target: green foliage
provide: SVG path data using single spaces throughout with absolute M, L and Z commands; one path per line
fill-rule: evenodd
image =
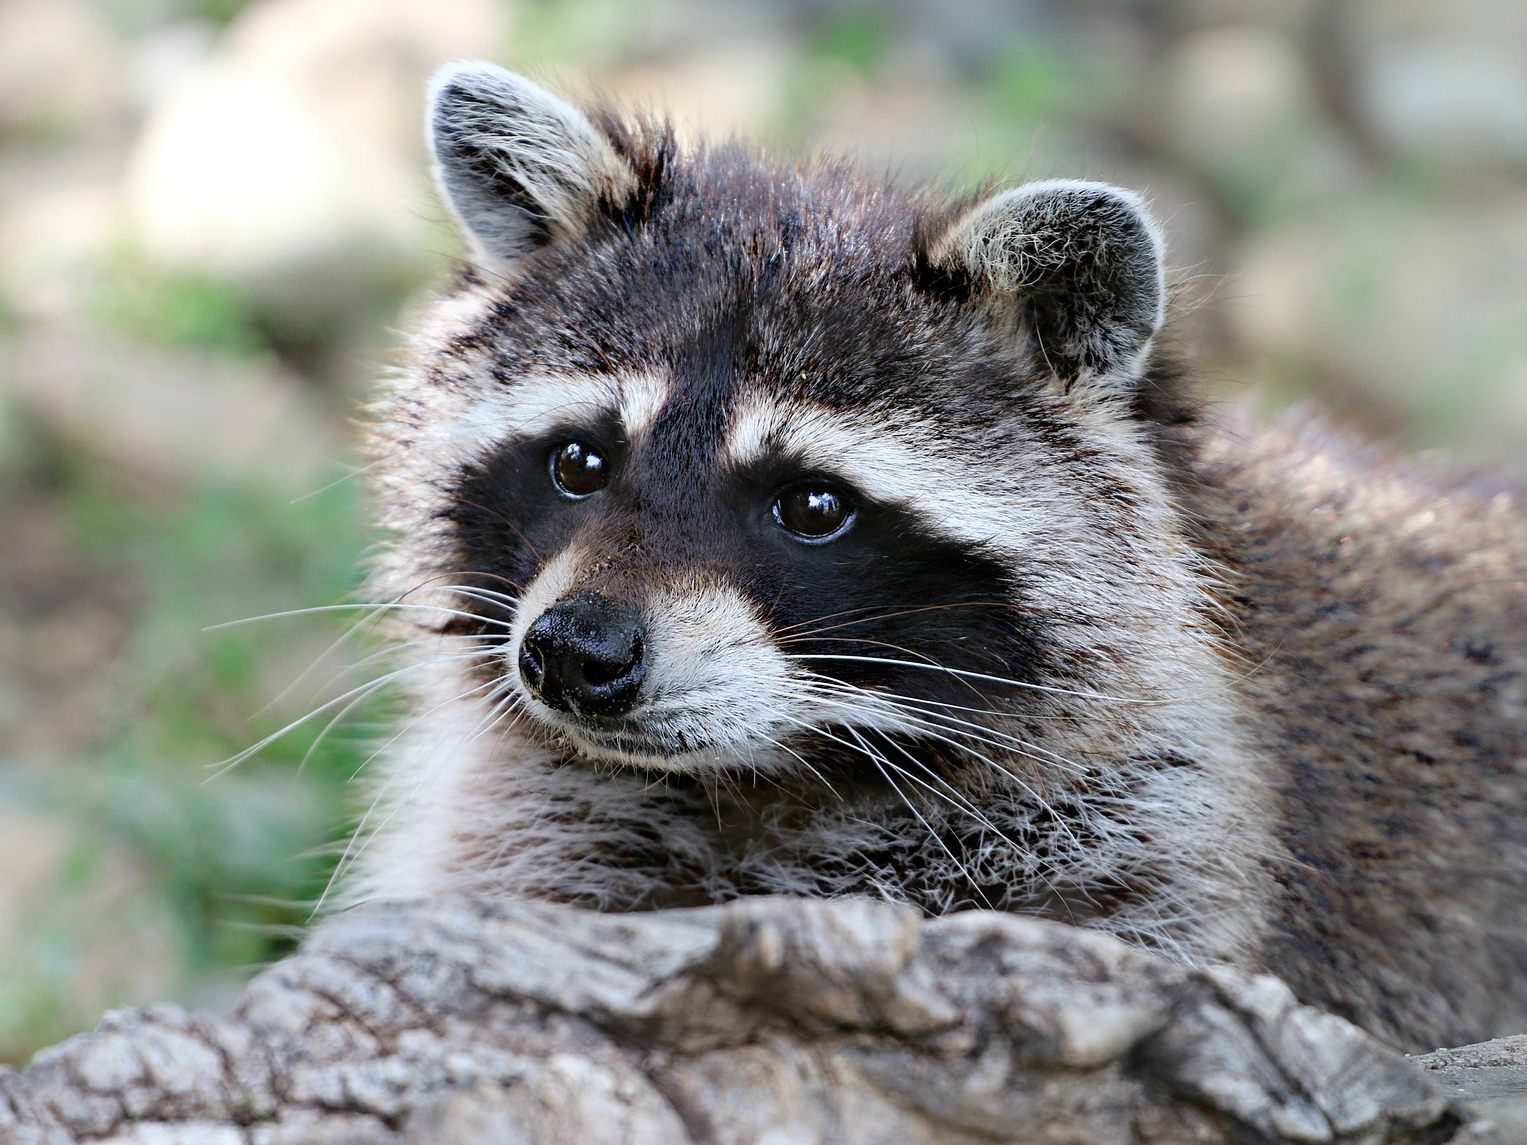
M 346 818 L 350 781 L 372 747 L 341 729 L 320 739 L 325 717 L 302 726 L 231 771 L 216 765 L 318 705 L 325 671 L 259 716 L 276 691 L 342 631 L 346 619 L 323 614 L 203 631 L 207 625 L 280 608 L 332 603 L 353 595 L 365 536 L 358 492 L 351 481 L 297 503 L 269 489 L 212 484 L 168 496 L 161 490 L 126 495 L 118 475 L 86 458 L 67 454 L 59 463 L 56 495 L 73 531 L 80 561 L 107 577 L 130 580 L 144 591 L 121 661 L 131 666 L 112 725 L 95 755 L 67 773 L 10 793 L 10 801 L 67 825 L 72 844 L 43 917 L 32 920 L 15 991 L 0 983 L 0 1058 L 71 1032 L 71 996 L 86 946 L 78 918 L 99 886 L 127 870 L 135 875 L 128 908 L 168 937 L 178 965 L 169 975 L 189 997 L 205 992 L 224 968 L 262 963 L 282 954 L 288 927 L 302 922 L 326 884 L 333 862 L 330 847 Z M 379 723 L 388 718 L 384 701 L 360 705 L 349 724 Z
M 552 62 L 575 61 L 584 69 L 593 61 L 616 59 L 627 53 L 642 23 L 641 17 L 645 5 L 627 0 L 527 0 L 516 12 L 515 56 L 529 66 L 543 67 Z
M 251 4 L 252 0 L 95 0 L 118 29 L 126 33 L 140 32 L 170 22 L 190 19 L 203 20 L 220 25 L 229 23 Z
M 1082 71 L 1078 62 L 1044 45 L 1015 47 L 1000 60 L 984 83 L 989 106 L 998 119 L 1010 128 L 1035 129 L 1060 123 L 1078 110 L 1077 106 L 1093 88 Z
M 102 328 L 165 344 L 212 351 L 234 357 L 252 357 L 270 350 L 252 307 L 234 286 L 208 276 L 174 272 L 151 267 L 125 251 L 112 259 L 89 284 L 86 301 L 87 315 Z
M 831 12 L 807 44 L 808 54 L 819 59 L 833 60 L 846 64 L 856 72 L 866 75 L 873 74 L 887 56 L 892 43 L 891 31 L 882 15 L 866 6 L 840 8 Z

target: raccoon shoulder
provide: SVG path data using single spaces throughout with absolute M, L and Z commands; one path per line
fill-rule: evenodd
M 1308 996 L 1386 1032 L 1429 1027 L 1437 1038 L 1527 1026 L 1522 974 L 1527 962 L 1527 929 L 1522 925 L 1527 864 L 1527 490 L 1496 479 L 1458 476 L 1351 439 L 1305 411 L 1261 427 L 1245 417 L 1199 434 L 1187 496 L 1211 560 L 1225 570 L 1232 640 L 1247 662 L 1238 690 L 1264 759 L 1277 769 L 1282 812 L 1279 833 L 1293 860 L 1268 945 L 1268 961 Z

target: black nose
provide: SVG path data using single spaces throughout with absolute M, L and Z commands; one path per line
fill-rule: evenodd
M 633 607 L 590 592 L 554 604 L 533 623 L 523 639 L 518 668 L 527 687 L 550 707 L 583 715 L 611 716 L 623 714 L 634 705 L 645 672 L 643 635 L 639 615 Z

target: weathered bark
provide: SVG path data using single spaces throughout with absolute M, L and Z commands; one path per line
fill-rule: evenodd
M 1492 1124 L 1501 1141 L 1517 1145 L 1527 1142 L 1527 1034 L 1453 1049 L 1443 1049 L 1414 1059 L 1435 1077 L 1455 1100 Z
M 25 1072 L 0 1071 L 0 1140 L 20 1142 L 566 1142 L 578 1145 L 709 1142 L 1010 1142 L 1103 1145 L 1233 1142 L 1469 1143 L 1503 1140 L 1452 1103 L 1435 1077 L 1337 1018 L 1297 1005 L 1276 980 L 1225 972 L 1196 973 L 1101 934 L 1019 917 L 977 912 L 930 920 L 882 903 L 758 899 L 717 908 L 608 916 L 558 906 L 458 900 L 365 907 L 325 923 L 298 953 L 255 979 L 227 1018 L 166 1007 L 110 1014 L 97 1030 L 41 1054 Z

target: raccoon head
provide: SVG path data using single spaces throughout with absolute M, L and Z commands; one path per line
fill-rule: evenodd
M 1128 722 L 1117 710 L 1088 711 L 1089 697 L 1157 690 L 1154 670 L 1194 602 L 1157 452 L 1159 376 L 1150 354 L 1164 308 L 1161 234 L 1136 195 L 1101 183 L 1045 182 L 955 203 L 866 178 L 841 163 L 777 164 L 736 145 L 681 147 L 662 122 L 582 111 L 519 76 L 475 62 L 446 68 L 432 85 L 428 125 L 438 184 L 465 231 L 471 262 L 420 351 L 421 368 L 392 401 L 391 443 L 411 461 L 393 468 L 401 548 L 428 552 L 398 580 L 453 577 L 523 721 L 587 757 L 668 770 L 815 768 L 824 757 L 875 742 L 952 753 L 962 731 L 999 715 L 1045 729 L 1071 721 Z

